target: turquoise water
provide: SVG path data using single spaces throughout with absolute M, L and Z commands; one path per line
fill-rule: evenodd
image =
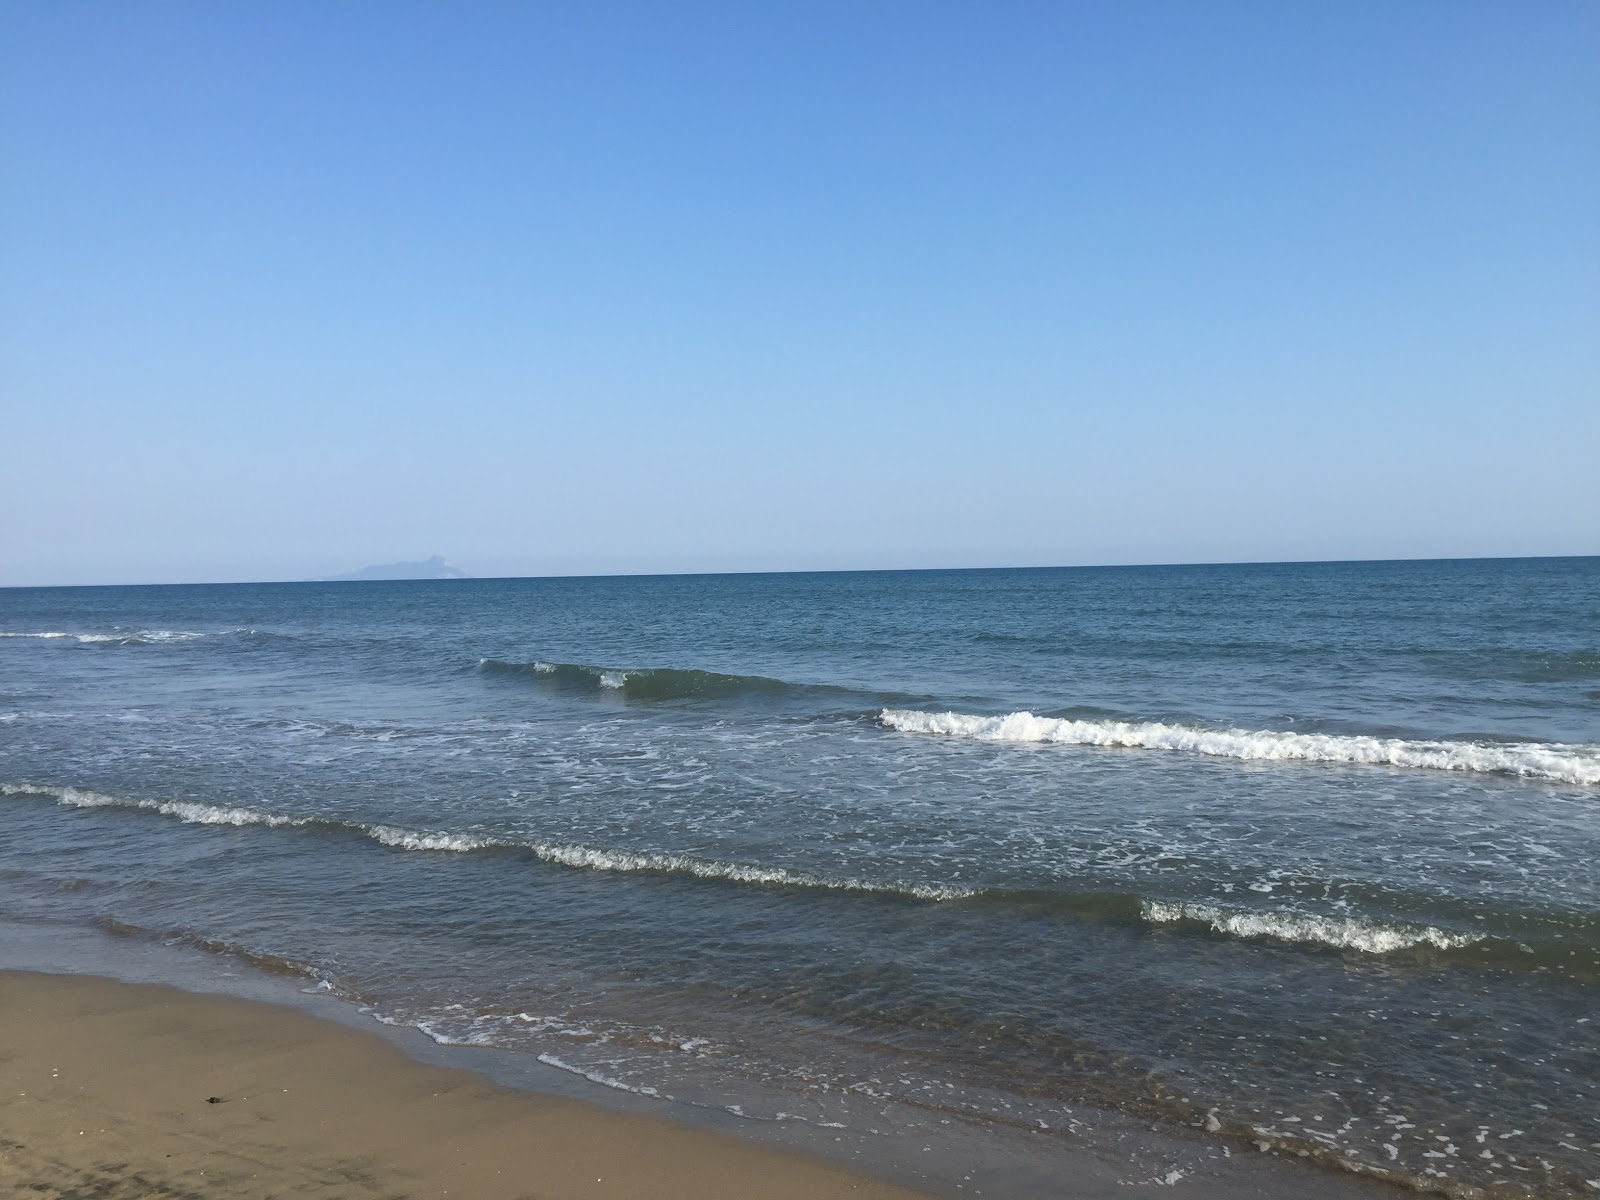
M 1552 1196 L 1592 1194 L 1600 1142 L 1600 559 L 0 590 L 0 780 L 7 796 L 0 887 L 8 913 L 199 945 L 297 971 L 438 1039 L 520 1051 L 611 1086 L 833 1127 L 905 1104 L 958 1121 L 1070 1133 L 1085 1101 L 1437 1187 Z

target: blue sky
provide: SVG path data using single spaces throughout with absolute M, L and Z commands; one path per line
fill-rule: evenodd
M 0 584 L 302 578 L 439 552 L 477 575 L 1600 553 L 1600 6 L 1580 2 L 1071 3 L 85 3 L 0 1 Z

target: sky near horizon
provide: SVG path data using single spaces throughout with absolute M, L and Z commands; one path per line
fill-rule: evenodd
M 1600 8 L 1589 0 L 1036 3 L 580 3 L 0 2 L 0 585 L 308 578 L 438 553 L 474 575 L 965 566 L 1600 553 Z

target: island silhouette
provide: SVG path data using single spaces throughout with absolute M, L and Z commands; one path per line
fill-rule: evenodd
M 460 579 L 469 578 L 466 572 L 446 562 L 442 556 L 435 555 L 423 561 L 413 562 L 400 562 L 367 566 L 346 574 L 326 577 L 325 581 L 405 580 Z

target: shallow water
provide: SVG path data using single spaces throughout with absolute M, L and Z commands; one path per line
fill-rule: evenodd
M 0 893 L 12 915 L 76 921 L 285 962 L 442 1041 L 502 1046 L 615 1087 L 830 1126 L 860 1124 L 901 1103 L 970 1123 L 1072 1131 L 1076 1104 L 1093 1103 L 1443 1187 L 1582 1196 L 1600 1176 L 1600 1004 L 1600 559 L 17 590 L 0 591 L 0 759 L 8 835 L 0 845 Z

